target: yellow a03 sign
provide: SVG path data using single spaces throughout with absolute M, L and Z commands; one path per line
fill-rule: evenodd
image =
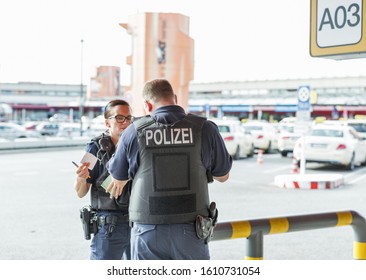
M 364 19 L 365 17 L 365 8 L 364 3 L 366 0 L 311 0 L 310 49 L 311 56 L 316 57 L 321 57 L 339 59 L 346 59 L 366 57 L 366 27 Z

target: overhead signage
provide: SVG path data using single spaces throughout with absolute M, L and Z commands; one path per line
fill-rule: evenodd
M 311 56 L 316 57 L 321 57 L 337 59 L 342 59 L 361 58 L 366 57 L 366 27 L 364 19 L 365 17 L 365 0 L 311 0 L 310 49 Z

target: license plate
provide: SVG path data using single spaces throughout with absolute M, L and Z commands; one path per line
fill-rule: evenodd
M 310 147 L 319 149 L 322 148 L 326 148 L 327 146 L 327 144 L 321 144 L 315 143 L 310 145 L 312 146 Z

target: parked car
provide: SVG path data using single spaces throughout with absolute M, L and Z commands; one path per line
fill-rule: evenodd
M 30 121 L 28 122 L 27 122 L 23 124 L 20 124 L 27 130 L 36 130 L 36 126 L 38 125 L 38 122 Z
M 305 159 L 305 163 L 310 162 L 326 163 L 343 166 L 350 170 L 354 169 L 356 165 L 366 164 L 366 141 L 362 140 L 356 130 L 352 127 L 348 125 L 336 124 L 332 125 L 322 124 L 314 125 L 309 134 L 304 137 L 305 144 L 304 149 Z M 294 158 L 300 162 L 301 156 L 301 139 L 298 139 L 294 148 Z
M 59 130 L 60 124 L 58 123 L 46 122 L 42 122 L 37 125 L 35 129 L 36 130 L 42 135 L 49 136 L 53 136 L 57 134 Z
M 37 132 L 30 130 L 25 129 L 23 126 L 14 123 L 6 122 L 0 122 L 0 138 L 11 140 L 18 138 L 39 138 L 41 135 Z
M 356 130 L 363 140 L 366 140 L 366 119 L 345 119 L 343 120 L 326 120 L 322 123 L 324 124 L 331 125 L 347 125 L 351 126 Z
M 348 119 L 347 122 L 347 124 L 353 127 L 363 139 L 364 140 L 366 140 L 366 119 Z
M 94 118 L 86 124 L 86 132 L 90 137 L 94 137 L 99 135 L 107 130 L 107 127 L 106 127 L 104 115 L 100 115 Z
M 254 153 L 254 145 L 252 135 L 243 128 L 239 120 L 212 120 L 218 127 L 220 133 L 225 143 L 227 149 L 230 155 L 236 160 L 243 157 L 252 157 Z
M 280 127 L 281 126 L 284 125 L 295 124 L 297 120 L 297 118 L 295 117 L 286 117 L 282 118 L 279 122 Z
M 286 124 L 280 126 L 280 130 L 278 138 L 278 149 L 282 156 L 286 157 L 288 153 L 293 153 L 293 151 L 296 141 L 300 138 L 300 134 L 295 132 L 295 124 Z
M 277 130 L 271 123 L 263 121 L 250 121 L 243 124 L 242 125 L 245 129 L 245 130 L 250 132 L 253 136 L 254 147 L 257 149 L 260 149 L 267 153 L 278 148 L 278 134 Z
M 59 129 L 56 135 L 56 136 L 61 137 L 75 137 L 80 136 L 80 124 L 78 123 L 60 123 L 59 125 Z M 85 133 L 85 129 L 87 129 L 83 127 L 83 136 Z

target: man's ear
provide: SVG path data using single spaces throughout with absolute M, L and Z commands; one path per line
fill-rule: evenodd
M 152 105 L 149 101 L 145 100 L 144 101 L 144 106 L 145 112 L 149 113 L 152 112 Z

